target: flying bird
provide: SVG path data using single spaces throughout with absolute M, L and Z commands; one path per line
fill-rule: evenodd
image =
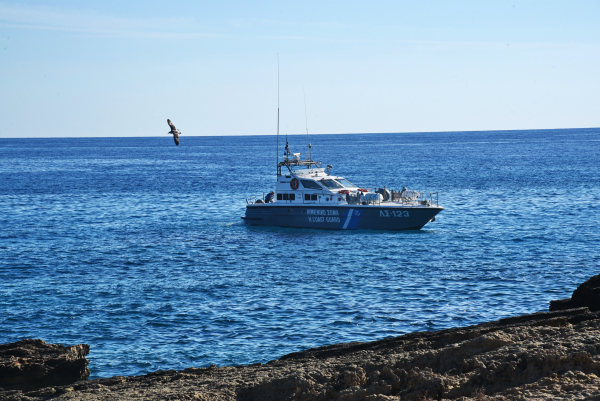
M 180 132 L 174 125 L 169 118 L 168 120 L 167 118 L 167 122 L 171 129 L 172 130 L 167 133 L 173 135 L 175 143 L 178 147 L 179 144 L 179 136 Z

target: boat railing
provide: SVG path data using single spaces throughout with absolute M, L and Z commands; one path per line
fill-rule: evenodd
M 254 204 L 258 201 L 256 200 L 260 200 L 263 201 L 258 203 L 266 203 L 265 200 L 265 195 L 264 191 L 262 195 L 253 195 L 246 199 L 247 204 Z
M 376 197 L 367 196 L 376 192 L 386 188 L 363 188 L 369 192 L 362 192 L 362 195 L 356 196 L 359 194 L 346 194 L 350 196 L 346 196 L 342 195 L 341 200 L 338 195 L 337 202 L 339 204 L 348 204 L 379 205 L 386 202 L 396 202 L 405 205 L 416 206 L 420 205 L 427 206 L 434 205 L 439 206 L 438 202 L 439 196 L 438 192 L 429 193 L 424 191 L 404 190 L 401 191 L 389 190 L 389 197 L 385 200 L 384 196 Z
M 435 195 L 435 205 L 438 206 L 439 206 L 439 193 L 437 192 L 432 192 L 434 193 L 429 193 L 429 199 L 431 204 L 433 205 L 433 195 Z
M 365 191 L 354 192 L 356 193 L 326 195 L 322 195 L 319 201 L 303 202 L 297 200 L 298 196 L 293 199 L 280 199 L 275 202 L 282 203 L 297 204 L 301 203 L 306 204 L 316 204 L 359 205 L 380 205 L 386 202 L 394 202 L 409 206 L 430 206 L 432 205 L 439 206 L 439 192 L 429 192 L 409 190 L 397 191 L 393 190 L 389 190 L 390 195 L 388 200 L 384 202 L 384 196 L 370 196 L 377 193 L 381 188 L 361 188 Z M 250 196 L 246 201 L 248 204 L 265 203 L 266 194 L 263 191 L 263 194 Z M 326 201 L 320 201 L 325 197 Z
M 431 193 L 423 191 L 409 190 L 404 189 L 400 191 L 391 190 L 391 201 L 400 203 L 404 205 L 412 205 L 410 206 L 420 205 L 429 206 L 434 205 L 439 206 L 438 200 L 439 196 L 438 192 Z

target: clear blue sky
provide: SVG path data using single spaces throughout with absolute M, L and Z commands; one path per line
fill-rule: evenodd
M 184 135 L 248 135 L 276 133 L 277 105 L 277 53 L 280 60 L 281 134 L 305 134 L 303 87 L 306 96 L 310 134 L 600 127 L 600 1 L 363 1 L 265 2 L 131 1 L 0 1 L 0 137 L 67 136 L 144 136 L 167 135 L 166 118 L 172 119 Z

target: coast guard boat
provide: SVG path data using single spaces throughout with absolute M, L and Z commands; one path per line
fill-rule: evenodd
M 425 193 L 405 189 L 396 191 L 385 188 L 359 188 L 344 178 L 331 173 L 332 166 L 321 167 L 323 163 L 309 159 L 301 160 L 299 152 L 291 154 L 287 145 L 284 160 L 277 164 L 277 181 L 275 190 L 265 195 L 248 198 L 244 220 L 246 224 L 254 225 L 341 230 L 368 229 L 383 230 L 420 230 L 426 223 L 435 221 L 435 216 L 445 208 L 438 206 L 438 193 Z

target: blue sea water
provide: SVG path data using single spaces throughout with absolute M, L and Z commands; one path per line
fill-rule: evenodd
M 561 130 L 335 135 L 312 136 L 312 157 L 335 166 L 333 171 L 364 187 L 382 186 L 439 192 L 439 201 L 446 209 L 421 231 L 397 232 L 371 231 L 326 231 L 245 226 L 242 222 L 247 197 L 274 189 L 276 152 L 274 136 L 236 137 L 181 137 L 181 146 L 175 147 L 171 138 L 0 139 L 0 343 L 38 337 L 52 343 L 91 344 L 91 378 L 138 374 L 165 369 L 265 362 L 294 351 L 341 342 L 375 340 L 411 332 L 468 325 L 519 314 L 546 310 L 549 300 L 568 297 L 578 284 L 600 271 L 600 129 L 569 129 Z M 305 136 L 290 136 L 291 150 L 305 153 Z

